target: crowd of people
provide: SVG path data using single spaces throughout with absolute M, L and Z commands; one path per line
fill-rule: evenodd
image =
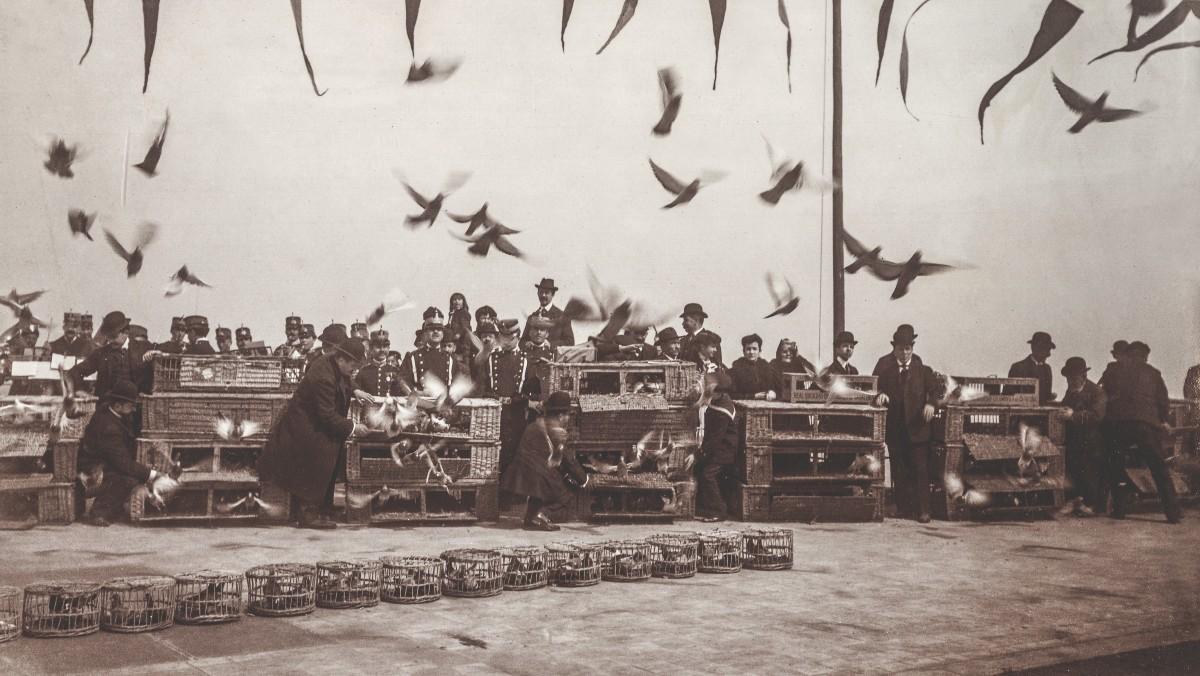
M 409 351 L 393 350 L 389 333 L 360 323 L 327 325 L 320 334 L 296 315 L 285 319 L 286 341 L 271 351 L 245 328 L 216 330 L 216 346 L 208 343 L 209 321 L 200 315 L 172 319 L 169 340 L 155 344 L 119 310 L 107 314 L 93 338 L 78 314 L 64 317 L 64 335 L 49 344 L 50 352 L 78 358 L 65 382 L 71 399 L 94 394 L 100 404 L 79 448 L 81 473 L 102 469 L 101 486 L 79 485 L 81 508 L 85 491 L 98 496 L 87 522 L 103 525 L 120 516 L 131 486 L 163 480 L 157 472 L 136 462 L 134 441 L 138 435 L 137 394 L 151 391 L 155 354 L 282 356 L 302 364 L 304 376 L 282 420 L 272 429 L 258 464 L 261 478 L 280 485 L 295 497 L 300 526 L 331 529 L 334 485 L 344 460 L 344 441 L 370 431 L 346 418 L 352 398 L 366 402 L 430 391 L 430 375 L 446 385 L 469 375 L 474 394 L 501 402 L 501 488 L 527 500 L 525 527 L 544 530 L 556 529 L 546 511 L 589 480 L 567 444 L 564 428 L 571 401 L 564 393 L 542 392 L 549 366 L 563 348 L 576 346 L 571 320 L 553 302 L 558 288 L 551 278 L 536 284 L 539 307 L 524 321 L 500 319 L 488 305 L 471 313 L 463 293 L 452 294 L 445 314 L 437 306 L 426 309 Z M 1085 360 L 1071 356 L 1061 370 L 1068 387 L 1060 401 L 1053 391 L 1053 375 L 1047 360 L 1055 346 L 1049 334 L 1037 331 L 1029 341 L 1029 355 L 1012 365 L 1008 376 L 1037 379 L 1040 404 L 1061 407 L 1066 423 L 1066 458 L 1073 509 L 1081 516 L 1108 511 L 1110 490 L 1120 485 L 1125 456 L 1132 454 L 1152 472 L 1168 522 L 1183 517 L 1162 456 L 1162 432 L 1168 426 L 1169 400 L 1161 374 L 1149 364 L 1146 343 L 1118 341 L 1101 378 L 1092 382 Z M 731 512 L 723 496 L 738 454 L 737 399 L 776 400 L 784 391 L 784 373 L 857 375 L 854 334 L 843 331 L 834 338 L 835 358 L 821 370 L 800 356 L 795 341 L 780 340 L 773 360 L 763 356 L 763 339 L 755 333 L 740 338 L 742 356 L 725 365 L 721 337 L 704 327 L 707 314 L 699 303 L 687 303 L 680 314 L 681 332 L 666 326 L 648 343 L 648 327 L 628 326 L 618 334 L 594 336 L 586 341 L 597 361 L 675 360 L 695 363 L 709 387 L 698 420 L 701 431 L 697 467 L 697 518 L 710 522 L 727 518 Z M 879 358 L 870 372 L 879 379 L 873 403 L 887 408 L 886 438 L 898 514 L 926 523 L 930 518 L 931 425 L 945 382 L 912 351 L 918 334 L 905 323 L 892 334 L 892 352 Z M 1200 366 L 1187 374 L 1192 396 L 1200 397 Z M 1111 516 L 1122 518 L 1127 500 L 1113 494 Z M 94 387 L 83 380 L 96 373 Z

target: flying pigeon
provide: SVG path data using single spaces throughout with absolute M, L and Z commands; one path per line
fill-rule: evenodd
M 896 281 L 896 286 L 890 299 L 894 300 L 901 298 L 907 294 L 910 284 L 918 277 L 946 272 L 957 269 L 953 266 L 943 264 L 927 263 L 922 261 L 922 253 L 918 250 L 904 263 L 897 263 L 880 258 L 868 263 L 868 270 L 877 278 L 886 281 Z
M 679 89 L 679 80 L 678 73 L 671 67 L 659 69 L 658 76 L 662 100 L 662 113 L 658 122 L 652 130 L 652 134 L 660 136 L 670 134 L 672 126 L 679 113 L 682 99 L 682 94 Z
M 157 166 L 160 160 L 170 118 L 168 110 L 157 136 L 148 150 L 143 161 L 133 166 L 141 171 L 149 177 L 155 176 Z
M 466 172 L 455 172 L 450 175 L 443 190 L 432 198 L 427 198 L 415 190 L 404 179 L 400 179 L 406 190 L 416 203 L 423 208 L 423 212 L 417 215 L 410 215 L 405 217 L 405 225 L 413 230 L 424 222 L 428 227 L 432 227 L 441 211 L 445 198 L 469 179 L 470 174 Z
M 139 229 L 135 245 L 131 251 L 127 251 L 113 235 L 106 228 L 104 231 L 106 239 L 113 251 L 127 263 L 127 276 L 131 278 L 137 275 L 143 264 L 143 249 L 153 241 L 157 232 L 157 225 L 146 221 Z
M 693 179 L 690 183 L 685 184 L 659 166 L 651 159 L 649 163 L 656 178 L 665 190 L 675 195 L 675 199 L 661 208 L 666 209 L 690 202 L 696 195 L 703 184 L 710 183 L 721 178 L 724 174 L 717 172 L 708 172 L 700 178 Z
M 1139 115 L 1140 111 L 1129 109 L 1109 108 L 1106 104 L 1109 94 L 1106 90 L 1097 100 L 1090 100 L 1061 81 L 1056 75 L 1052 74 L 1054 86 L 1067 107 L 1074 112 L 1080 115 L 1079 119 L 1068 131 L 1073 134 L 1078 133 L 1093 122 L 1112 122 Z
M 877 247 L 869 249 L 843 229 L 842 233 L 843 243 L 845 247 L 852 255 L 856 257 L 855 261 L 845 268 L 845 272 L 851 274 L 855 273 L 865 266 L 874 265 L 880 262 L 880 255 L 882 247 Z
M 507 235 L 520 232 L 498 224 L 473 237 L 466 237 L 451 233 L 455 238 L 471 243 L 467 250 L 473 256 L 486 257 L 493 246 L 504 254 L 518 258 L 523 258 L 527 255 L 512 243 Z
M 764 318 L 789 315 L 798 307 L 799 299 L 790 283 L 786 278 L 782 278 L 782 286 L 773 273 L 767 273 L 766 278 L 767 287 L 776 308 Z
M 44 167 L 52 174 L 67 179 L 73 178 L 72 164 L 76 159 L 78 152 L 78 145 L 68 146 L 62 138 L 55 138 L 47 150 L 47 159 L 44 163 Z
M 462 63 L 458 61 L 435 61 L 427 58 L 419 67 L 416 62 L 412 63 L 406 79 L 407 83 L 431 82 L 444 81 L 454 74 Z
M 777 204 L 786 192 L 802 188 L 804 181 L 803 171 L 804 167 L 803 162 L 797 162 L 782 174 L 770 188 L 758 194 L 761 200 L 773 205 Z
M 447 216 L 458 223 L 469 223 L 468 228 L 465 234 L 468 237 L 472 236 L 479 228 L 489 229 L 502 225 L 489 215 L 488 210 L 488 204 L 484 203 L 474 214 L 458 215 L 447 212 Z M 518 231 L 512 230 L 502 234 L 513 234 Z
M 171 275 L 169 282 L 164 293 L 164 297 L 171 297 L 181 294 L 184 283 L 207 288 L 212 287 L 191 273 L 185 264 L 180 269 Z
M 93 241 L 90 231 L 94 223 L 97 214 L 94 212 L 89 214 L 79 209 L 70 209 L 68 213 L 68 224 L 73 235 L 82 235 L 90 241 Z
M 364 322 L 368 327 L 377 324 L 387 315 L 400 310 L 410 309 L 415 306 L 410 299 L 402 291 L 394 290 L 387 295 L 393 298 L 390 301 L 386 300 L 373 309 Z

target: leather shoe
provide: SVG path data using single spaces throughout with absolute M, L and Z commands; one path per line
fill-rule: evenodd
M 104 517 L 99 515 L 87 515 L 80 518 L 81 523 L 97 527 L 107 527 L 111 525 L 110 521 Z
M 544 531 L 551 532 L 560 530 L 560 527 L 550 521 L 545 517 L 540 515 L 530 520 L 526 520 L 523 526 L 523 530 L 538 531 Z
M 926 513 L 921 513 L 917 519 L 918 523 L 925 524 L 930 522 L 931 518 L 930 514 Z

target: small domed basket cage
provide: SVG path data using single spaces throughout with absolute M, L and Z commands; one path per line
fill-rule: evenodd
M 531 590 L 545 587 L 548 582 L 548 567 L 546 550 L 540 547 L 515 547 L 500 550 L 504 572 L 504 590 L 509 591 L 520 591 Z
M 66 637 L 87 635 L 99 631 L 100 619 L 100 584 L 73 582 L 35 583 L 25 588 L 22 615 L 23 631 L 27 637 Z
M 165 576 L 117 577 L 103 584 L 100 591 L 101 607 L 100 625 L 103 630 L 120 633 L 139 633 L 163 629 L 173 625 L 176 600 L 176 584 L 174 578 Z
M 645 580 L 651 578 L 653 545 L 645 541 L 630 540 L 628 541 L 611 541 L 602 544 L 602 579 L 606 581 L 617 581 L 624 582 Z
M 695 534 L 681 533 L 664 533 L 651 536 L 647 540 L 652 546 L 652 573 L 653 577 L 672 578 L 684 578 L 694 576 L 697 571 L 697 554 L 699 539 Z
M 19 622 L 22 598 L 22 590 L 16 587 L 6 586 L 0 586 L 0 643 L 12 640 L 19 636 L 21 629 Z
M 744 567 L 759 570 L 782 570 L 792 568 L 794 552 L 793 543 L 793 531 L 784 529 L 755 529 L 744 531 Z
M 242 614 L 244 581 L 243 574 L 231 571 L 203 570 L 175 576 L 176 592 L 175 621 L 181 624 L 192 624 L 197 625 L 221 623 L 240 620 Z
M 579 587 L 597 585 L 601 580 L 601 566 L 602 550 L 599 545 L 578 543 L 555 543 L 547 546 L 547 559 L 551 583 L 557 586 L 568 587 Z
M 326 561 L 317 563 L 317 585 L 316 606 L 337 609 L 369 607 L 379 605 L 382 565 L 378 560 L 357 560 L 355 561 Z
M 245 574 L 248 590 L 247 611 L 255 615 L 272 617 L 297 616 L 313 612 L 315 608 L 316 584 L 316 567 L 308 564 L 292 563 L 280 563 L 260 566 L 249 569 Z
M 737 531 L 717 530 L 700 534 L 698 553 L 698 571 L 704 573 L 735 573 L 740 571 L 742 567 L 743 551 L 744 545 L 742 532 Z
M 448 596 L 477 598 L 497 595 L 503 591 L 504 573 L 502 558 L 498 551 L 482 549 L 457 549 L 444 552 L 440 555 L 445 564 L 442 580 L 443 593 Z
M 394 556 L 381 559 L 382 569 L 381 599 L 391 603 L 412 604 L 432 602 L 442 597 L 442 577 L 445 563 L 440 558 L 421 556 Z

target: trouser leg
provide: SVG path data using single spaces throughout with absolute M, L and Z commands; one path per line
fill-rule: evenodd
M 915 443 L 910 446 L 910 452 L 912 461 L 913 477 L 912 489 L 914 492 L 916 505 L 919 516 L 928 516 L 930 512 L 930 493 L 929 464 L 930 446 L 928 442 Z
M 142 483 L 133 477 L 112 472 L 106 472 L 103 480 L 97 490 L 92 509 L 93 516 L 100 516 L 110 520 L 125 516 L 124 505 L 130 498 L 131 491 Z
M 715 516 L 723 519 L 728 517 L 728 508 L 722 495 L 719 478 L 726 465 L 708 462 L 702 467 L 697 488 L 697 514 L 704 516 Z
M 910 446 L 906 438 L 894 438 L 887 441 L 893 488 L 893 494 L 897 511 L 897 516 L 911 516 L 914 509 L 912 485 L 914 470 L 911 460 Z
M 1167 468 L 1161 457 L 1161 438 L 1159 430 L 1145 423 L 1137 423 L 1138 439 L 1137 447 L 1140 457 L 1152 474 L 1164 513 L 1169 518 L 1178 518 L 1181 512 L 1177 497 Z

